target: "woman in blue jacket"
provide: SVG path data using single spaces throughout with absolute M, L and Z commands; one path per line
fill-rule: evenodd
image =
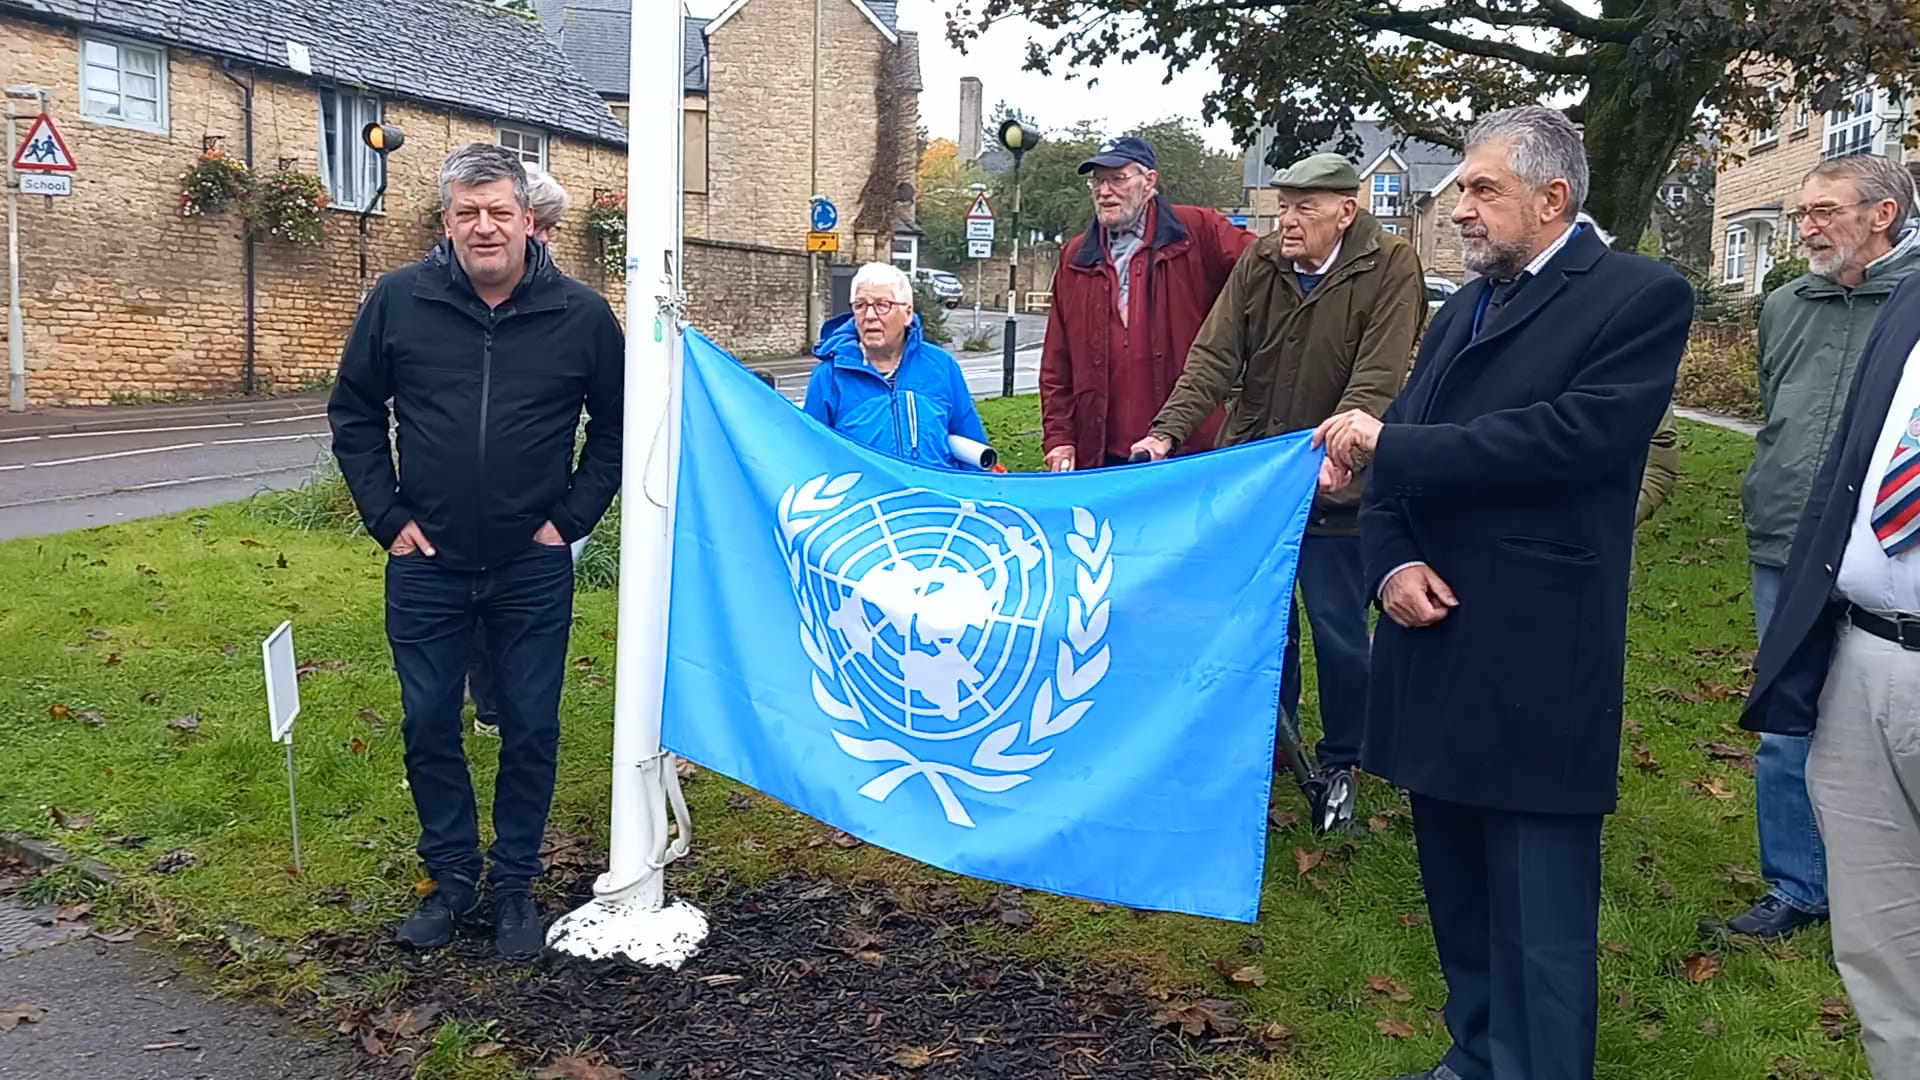
M 810 378 L 803 410 L 842 435 L 880 451 L 919 464 L 954 469 L 975 468 L 956 457 L 948 442 L 951 434 L 985 444 L 987 437 L 959 365 L 945 350 L 925 341 L 913 305 L 913 290 L 905 273 L 891 264 L 872 263 L 862 266 L 853 279 L 851 313 L 826 322 L 814 353 L 822 359 Z

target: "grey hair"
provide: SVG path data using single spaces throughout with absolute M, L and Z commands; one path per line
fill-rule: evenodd
M 550 173 L 536 165 L 528 165 L 524 167 L 528 180 L 529 204 L 533 217 L 534 230 L 549 230 L 557 226 L 570 205 L 569 193 Z
M 913 285 L 907 274 L 896 265 L 889 263 L 871 262 L 861 266 L 853 278 L 852 290 L 857 290 L 864 285 L 886 288 L 899 301 L 910 305 L 913 301 Z
M 1884 201 L 1894 201 L 1896 213 L 1891 231 L 1897 236 L 1915 211 L 1915 182 L 1907 167 L 1884 156 L 1868 154 L 1856 154 L 1824 161 L 1809 172 L 1805 179 L 1846 179 L 1854 184 L 1862 203 L 1872 206 Z
M 456 148 L 444 160 L 440 176 L 440 191 L 442 207 L 452 204 L 452 186 L 456 183 L 467 185 L 482 184 L 505 178 L 512 179 L 516 202 L 523 210 L 531 208 L 528 175 L 517 152 L 489 143 L 473 142 Z
M 1508 163 L 1515 174 L 1535 191 L 1544 190 L 1554 179 L 1567 183 L 1570 195 L 1565 217 L 1573 221 L 1584 207 L 1590 188 L 1589 169 L 1581 133 L 1561 110 L 1540 106 L 1523 106 L 1488 115 L 1473 126 L 1467 137 L 1468 150 L 1492 143 L 1506 143 Z

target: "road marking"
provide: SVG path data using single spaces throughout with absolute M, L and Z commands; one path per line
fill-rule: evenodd
M 177 480 L 165 480 L 130 486 L 121 486 L 82 492 L 76 492 L 10 502 L 0 502 L 0 512 L 30 506 L 101 498 L 151 489 L 192 484 L 299 474 L 303 476 L 312 474 L 313 465 L 298 465 L 224 474 L 212 474 Z M 0 466 L 0 471 L 27 467 L 25 465 Z
M 47 439 L 66 439 L 162 433 L 178 431 L 193 431 L 243 427 L 244 423 L 237 421 L 221 423 L 128 429 L 60 433 L 47 435 Z
M 317 413 L 262 420 L 254 420 L 247 423 L 255 426 L 293 422 L 325 418 L 327 414 L 323 412 Z
M 7 444 L 34 441 L 44 437 L 40 435 L 31 435 L 27 436 L 20 436 L 0 439 L 0 444 Z
M 32 467 L 50 467 L 82 463 L 203 447 L 205 442 L 190 443 L 138 449 L 63 459 L 27 463 Z
M 309 432 L 289 435 L 255 437 L 213 440 L 208 444 L 218 446 L 290 441 L 294 440 L 323 438 L 328 432 Z

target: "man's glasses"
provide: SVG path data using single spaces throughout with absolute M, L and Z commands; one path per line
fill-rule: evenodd
M 1128 172 L 1115 176 L 1090 176 L 1086 181 L 1086 186 L 1090 192 L 1097 192 L 1103 189 L 1120 190 L 1145 174 L 1138 172 Z
M 852 312 L 857 315 L 863 315 L 869 313 L 884 317 L 890 314 L 897 308 L 909 306 L 904 302 L 889 300 L 854 300 L 851 305 Z
M 1810 207 L 1801 207 L 1797 210 L 1804 221 L 1816 228 L 1824 228 L 1828 226 L 1839 211 L 1863 205 L 1865 201 L 1858 201 L 1850 203 L 1821 205 Z

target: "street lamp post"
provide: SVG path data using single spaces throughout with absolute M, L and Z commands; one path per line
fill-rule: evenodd
M 1012 246 L 1010 255 L 1007 300 L 1007 315 L 1003 343 L 1003 396 L 1013 396 L 1015 375 L 1017 270 L 1019 257 L 1021 196 L 1020 171 L 1024 154 L 1042 141 L 1041 132 L 1014 119 L 1008 119 L 999 127 L 998 136 L 1001 145 L 1013 154 L 1014 162 L 1014 197 L 1011 220 Z
M 17 139 L 13 100 L 29 100 L 38 102 L 41 114 L 46 112 L 46 91 L 35 85 L 16 85 L 7 88 L 7 214 L 9 267 L 8 347 L 9 359 L 9 411 L 19 413 L 25 411 L 25 392 L 26 376 L 23 321 L 20 294 L 18 208 L 18 176 L 12 165 Z

